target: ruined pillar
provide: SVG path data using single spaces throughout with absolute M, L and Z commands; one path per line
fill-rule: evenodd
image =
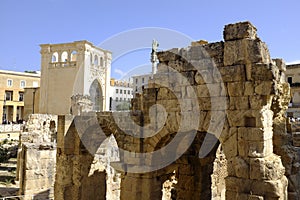
M 281 162 L 281 158 L 273 153 L 273 143 L 272 139 L 273 135 L 273 121 L 272 100 L 275 96 L 280 79 L 280 74 L 275 62 L 271 60 L 266 44 L 261 41 L 257 36 L 255 27 L 249 22 L 233 24 L 225 25 L 224 34 L 224 67 L 228 69 L 232 68 L 237 69 L 240 65 L 245 71 L 245 79 L 240 81 L 233 81 L 226 83 L 229 97 L 229 107 L 227 113 L 230 129 L 230 137 L 226 140 L 222 141 L 224 152 L 228 161 L 228 176 L 226 179 L 226 199 L 287 199 L 287 180 L 284 174 L 285 170 Z

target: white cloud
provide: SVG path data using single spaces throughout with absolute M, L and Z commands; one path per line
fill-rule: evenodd
M 286 62 L 287 65 L 297 64 L 300 64 L 300 60 L 294 60 L 296 61 Z
M 122 78 L 126 73 L 119 69 L 115 69 L 114 71 L 115 73 L 120 75 Z

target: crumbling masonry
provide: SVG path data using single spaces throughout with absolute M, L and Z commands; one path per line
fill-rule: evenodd
M 59 116 L 58 125 L 57 164 L 56 169 L 55 200 L 94 199 L 150 199 L 240 199 L 273 200 L 297 199 L 299 195 L 299 181 L 294 177 L 299 175 L 299 170 L 294 167 L 296 156 L 290 156 L 291 152 L 298 153 L 290 143 L 290 134 L 287 130 L 285 114 L 289 100 L 289 87 L 284 78 L 285 64 L 281 59 L 271 59 L 266 45 L 257 36 L 255 27 L 249 22 L 225 25 L 224 34 L 224 41 L 215 43 L 193 42 L 192 46 L 164 51 L 158 53 L 158 72 L 143 93 L 132 101 L 133 108 L 131 112 L 110 113 L 112 112 L 88 113 L 73 117 Z M 110 164 L 121 174 L 121 190 L 107 194 L 107 169 L 91 170 L 94 158 L 102 142 L 110 135 L 114 135 L 119 151 L 118 159 L 113 159 Z M 175 140 L 180 142 L 170 150 L 166 148 Z M 116 173 L 111 180 L 117 186 L 119 182 Z M 171 156 L 171 163 L 159 164 Z M 152 152 L 161 152 L 156 155 L 140 157 Z M 225 196 L 221 193 L 220 184 L 226 189 Z M 154 135 L 148 130 L 154 130 Z

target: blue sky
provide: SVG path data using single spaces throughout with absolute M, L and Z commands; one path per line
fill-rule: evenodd
M 158 27 L 176 31 L 195 40 L 204 39 L 212 42 L 222 40 L 223 29 L 226 24 L 247 20 L 252 22 L 257 27 L 259 37 L 268 45 L 272 58 L 279 57 L 288 62 L 300 61 L 300 37 L 300 1 L 296 0 L 250 1 L 232 0 L 234 1 L 200 0 L 173 1 L 169 0 L 113 0 L 99 1 L 41 0 L 0 0 L 0 69 L 20 71 L 40 69 L 40 61 L 39 44 L 48 43 L 61 43 L 82 40 L 88 40 L 96 45 L 100 44 L 115 35 L 138 28 L 149 27 Z M 112 67 L 112 76 L 120 78 L 122 74 L 138 66 L 148 64 L 151 44 L 150 40 L 148 49 L 134 51 L 114 61 Z M 124 41 L 123 45 L 132 41 Z M 136 40 L 140 40 L 137 35 Z M 160 44 L 164 42 L 159 40 Z

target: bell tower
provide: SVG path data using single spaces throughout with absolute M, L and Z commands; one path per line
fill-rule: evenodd
M 95 111 L 109 110 L 109 85 L 111 69 L 111 61 L 112 57 L 111 52 L 95 46 L 92 43 L 85 41 L 76 41 L 71 43 L 49 44 L 41 44 L 41 77 L 40 100 L 40 113 L 44 113 L 62 115 L 70 113 L 71 103 L 71 97 L 74 95 L 89 95 L 94 105 L 93 107 Z

